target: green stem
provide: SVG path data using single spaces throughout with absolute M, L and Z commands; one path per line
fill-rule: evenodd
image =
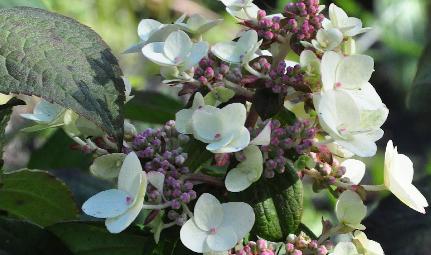
M 143 204 L 143 209 L 148 210 L 160 210 L 165 209 L 171 206 L 171 203 L 167 202 L 167 203 L 155 205 L 149 204 Z

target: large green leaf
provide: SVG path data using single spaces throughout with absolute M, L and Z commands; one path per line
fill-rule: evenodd
M 90 154 L 86 154 L 78 150 L 74 150 L 70 148 L 74 143 L 70 137 L 66 135 L 63 129 L 57 129 L 55 133 L 50 136 L 44 145 L 40 148 L 32 152 L 30 160 L 27 167 L 31 169 L 44 169 L 48 170 L 53 169 L 83 169 L 87 170 L 92 162 L 92 158 Z
M 422 113 L 430 113 L 431 109 L 429 106 L 431 99 L 431 43 L 429 43 L 423 52 L 418 64 L 417 68 L 417 72 L 411 89 L 408 98 L 408 105 L 411 110 L 415 112 Z
M 137 120 L 149 123 L 162 124 L 166 123 L 167 121 L 175 119 L 175 113 L 183 108 L 183 104 L 177 100 L 169 96 L 162 94 L 158 92 L 150 91 L 144 91 L 140 92 L 136 92 L 134 97 L 131 101 L 126 104 L 125 109 L 125 116 L 130 119 Z
M 27 254 L 36 255 L 70 255 L 72 254 L 64 244 L 53 234 L 39 227 L 28 222 L 21 221 L 0 217 L 0 254 L 5 255 L 29 255 Z
M 206 149 L 206 144 L 203 143 L 197 140 L 192 139 L 185 146 L 185 151 L 188 155 L 188 157 L 185 163 L 185 164 L 191 171 L 195 171 L 196 170 L 200 167 L 206 162 L 210 160 L 213 156 L 211 152 Z
M 302 217 L 303 207 L 303 190 L 302 183 L 299 179 L 295 171 L 292 169 L 281 175 L 278 175 L 270 180 L 263 177 L 256 183 L 246 190 L 242 192 L 238 195 L 242 200 L 247 201 L 253 208 L 256 216 L 256 220 L 252 232 L 256 235 L 270 241 L 282 241 L 286 240 L 287 234 L 296 233 Z
M 106 228 L 102 222 L 71 222 L 67 223 L 61 223 L 48 227 L 48 229 L 64 242 L 74 255 L 135 255 L 152 254 L 150 253 L 154 248 L 154 241 L 152 235 L 141 235 L 143 234 L 129 229 L 118 234 L 112 234 L 107 231 Z
M 108 46 L 94 31 L 72 19 L 40 9 L 25 7 L 0 9 L 0 93 L 14 93 L 39 96 L 47 100 L 71 109 L 78 114 L 92 121 L 103 129 L 109 134 L 117 138 L 119 145 L 122 141 L 123 129 L 123 108 L 125 97 L 125 87 L 121 77 L 122 73 L 115 57 Z
M 0 8 L 7 8 L 19 6 L 24 6 L 40 8 L 45 8 L 45 6 L 42 0 L 1 0 L 0 3 Z
M 395 196 L 391 195 L 381 201 L 379 205 L 367 219 L 363 223 L 367 228 L 365 231 L 369 239 L 375 240 L 381 244 L 386 254 L 395 255 L 421 255 L 430 253 L 431 241 L 431 215 L 428 210 L 428 214 L 421 214 L 411 209 L 401 202 Z M 431 176 L 427 176 L 414 184 L 423 194 L 430 203 L 431 199 Z
M 78 213 L 75 203 L 70 192 L 63 182 L 60 181 L 50 174 L 46 172 L 37 170 L 29 170 L 26 169 L 6 174 L 2 174 L 0 190 L 0 209 L 6 211 L 11 214 L 28 220 L 38 225 L 45 226 L 62 221 L 77 219 Z

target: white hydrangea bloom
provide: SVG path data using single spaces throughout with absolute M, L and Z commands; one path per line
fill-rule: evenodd
M 384 255 L 384 252 L 381 246 L 378 242 L 371 240 L 367 238 L 366 234 L 361 231 L 355 231 L 353 235 L 353 241 L 356 245 L 357 249 L 359 250 L 361 254 L 368 255 Z
M 144 19 L 139 22 L 137 33 L 141 40 L 141 42 L 128 48 L 124 53 L 136 53 L 141 51 L 141 50 L 146 44 L 154 42 L 161 42 L 165 40 L 169 34 L 180 29 L 180 27 L 176 24 L 163 24 L 158 21 L 151 19 Z
M 227 153 L 240 151 L 250 143 L 250 134 L 248 130 L 244 125 L 246 120 L 246 109 L 244 105 L 239 103 L 230 104 L 221 109 L 208 105 L 204 105 L 204 101 L 202 96 L 200 93 L 196 93 L 192 108 L 179 111 L 176 115 L 177 130 L 181 133 L 186 134 L 193 134 L 196 139 L 208 144 L 206 149 L 214 153 Z
M 183 244 L 192 251 L 199 253 L 224 252 L 232 248 L 251 230 L 255 220 L 255 215 L 251 206 L 242 202 L 231 202 L 221 204 L 212 194 L 204 193 L 199 197 L 194 209 L 194 217 L 190 218 L 182 227 L 180 233 L 180 238 Z
M 329 5 L 329 19 L 325 19 L 322 24 L 324 29 L 337 28 L 342 32 L 344 36 L 349 37 L 355 36 L 359 34 L 363 33 L 369 30 L 369 28 L 362 28 L 362 22 L 360 19 L 352 17 L 348 17 L 345 11 L 340 8 L 334 4 Z
M 257 19 L 257 15 L 259 10 L 260 10 L 253 2 L 253 0 L 218 0 L 221 1 L 226 7 L 226 11 L 231 15 L 236 18 L 240 20 L 253 20 Z
M 159 172 L 155 171 L 151 171 L 147 173 L 148 184 L 149 183 L 157 189 L 162 195 L 163 193 L 164 185 L 165 175 Z
M 360 222 L 365 218 L 367 209 L 362 200 L 357 193 L 349 190 L 345 190 L 340 196 L 337 201 L 335 209 L 336 215 L 339 222 L 344 225 L 350 227 L 354 229 L 364 230 L 366 228 Z
M 218 43 L 211 48 L 212 53 L 223 61 L 228 62 L 234 64 L 238 64 L 247 65 L 252 60 L 257 57 L 256 52 L 259 48 L 262 42 L 263 41 L 258 41 L 258 36 L 256 30 L 249 30 L 241 35 L 237 42 L 232 41 L 230 42 L 224 42 Z
M 151 61 L 161 66 L 170 67 L 178 67 L 182 70 L 187 70 L 199 63 L 200 60 L 207 55 L 209 46 L 207 42 L 201 41 L 197 43 L 193 43 L 187 34 L 183 31 L 175 31 L 168 36 L 164 42 L 156 42 L 148 44 L 142 48 L 143 55 Z
M 250 142 L 250 144 L 262 146 L 266 146 L 270 144 L 271 138 L 271 121 L 269 121 L 265 126 L 261 132 Z
M 262 174 L 263 170 L 263 158 L 262 153 L 259 148 L 255 145 L 250 145 L 245 148 L 243 152 L 245 160 L 240 162 L 237 166 L 229 171 L 226 177 L 225 181 L 225 185 L 228 191 L 233 192 L 238 192 L 242 191 L 246 189 L 255 182 L 259 180 Z
M 34 121 L 38 123 L 49 124 L 62 123 L 65 110 L 64 108 L 56 104 L 49 103 L 48 101 L 41 99 L 36 105 L 33 110 L 33 113 L 29 114 L 20 114 L 22 118 L 28 119 Z
M 128 227 L 136 218 L 142 209 L 147 187 L 147 175 L 143 170 L 139 159 L 135 153 L 131 152 L 125 158 L 118 176 L 118 188 L 103 191 L 91 197 L 83 204 L 82 209 L 86 214 L 97 218 L 105 218 L 105 224 L 109 232 L 114 233 L 119 233 Z
M 334 28 L 330 28 L 328 29 L 319 29 L 316 35 L 316 39 L 312 39 L 311 43 L 305 41 L 301 42 L 302 45 L 306 47 L 311 47 L 321 52 L 330 51 L 334 50 L 340 46 L 343 40 L 343 35 L 339 29 Z
M 181 27 L 181 29 L 193 34 L 202 34 L 206 32 L 223 21 L 223 19 L 211 20 L 209 20 L 199 14 L 193 14 L 188 18 L 186 22 L 183 21 L 185 20 L 179 20 L 174 24 L 176 24 Z
M 351 152 L 362 157 L 370 157 L 376 154 L 377 148 L 375 142 L 383 136 L 383 132 L 380 128 L 386 119 L 387 115 L 387 111 L 370 111 L 362 109 L 355 103 L 355 99 L 351 94 L 344 90 L 333 90 L 314 95 L 313 100 L 316 111 L 318 114 L 319 122 L 322 127 L 331 137 L 339 145 Z
M 411 208 L 421 213 L 425 213 L 425 207 L 428 207 L 428 203 L 426 199 L 416 187 L 412 184 L 414 172 L 412 161 L 404 154 L 399 154 L 396 147 L 394 147 L 391 139 L 387 144 L 385 153 L 384 174 L 384 184 L 398 199 Z

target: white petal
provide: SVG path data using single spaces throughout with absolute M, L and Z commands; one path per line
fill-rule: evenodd
M 143 174 L 143 170 L 140 161 L 135 152 L 130 152 L 125 158 L 121 167 L 118 178 L 118 188 L 127 192 L 132 196 L 136 196 L 140 189 L 142 176 Z
M 158 191 L 163 192 L 164 181 L 165 179 L 165 175 L 159 172 L 155 171 L 151 171 L 147 173 L 147 178 L 149 183 L 155 187 Z
M 358 241 L 360 245 L 363 249 L 367 255 L 384 255 L 384 252 L 380 244 L 372 240 L 369 240 L 365 234 L 361 231 L 355 231 L 353 236 L 354 240 Z
M 341 88 L 350 89 L 358 89 L 367 84 L 374 70 L 374 62 L 373 58 L 365 55 L 353 55 L 344 58 L 339 65 L 337 69 L 336 76 L 336 82 L 341 84 Z
M 194 66 L 198 64 L 201 59 L 205 57 L 208 53 L 209 46 L 207 42 L 199 42 L 195 44 L 194 44 L 191 50 L 190 55 L 186 58 L 184 66 L 184 70 L 187 70 Z
M 162 25 L 161 23 L 155 20 L 151 19 L 142 19 L 138 26 L 138 34 L 142 41 L 147 41 L 151 35 L 153 33 L 161 27 Z
M 222 206 L 216 197 L 208 193 L 205 193 L 201 195 L 196 203 L 194 210 L 194 220 L 197 226 L 204 231 L 208 231 L 213 228 L 216 228 L 222 223 L 224 215 Z
M 197 226 L 194 220 L 194 218 L 190 218 L 181 228 L 180 233 L 180 238 L 184 246 L 186 246 L 186 247 L 194 252 L 200 253 L 207 252 L 209 251 L 208 247 L 206 243 L 206 240 L 208 236 L 208 233 Z
M 365 173 L 366 167 L 364 163 L 362 161 L 354 159 L 347 159 L 341 163 L 341 167 L 342 166 L 346 168 L 346 173 L 341 177 L 347 177 L 350 181 L 351 183 L 355 184 L 359 184 L 363 177 Z
M 259 7 L 254 4 L 252 4 L 244 8 L 231 7 L 227 7 L 226 10 L 229 14 L 236 18 L 240 20 L 253 20 L 257 19 L 257 16 L 259 9 L 260 11 Z
M 220 111 L 220 117 L 223 122 L 224 128 L 224 132 L 230 132 L 244 126 L 246 119 L 247 114 L 246 109 L 244 105 L 240 103 L 233 103 L 223 107 Z
M 196 92 L 198 93 L 195 93 L 192 106 L 192 109 L 196 110 L 196 109 L 200 108 L 200 107 L 205 105 L 204 98 L 200 92 Z
M 342 59 L 341 55 L 337 53 L 332 51 L 328 51 L 323 55 L 321 63 L 321 77 L 324 91 L 328 90 L 332 90 L 334 88 L 336 81 L 336 76 L 337 68 L 339 64 Z
M 383 135 L 382 130 L 377 130 L 376 133 L 367 133 L 354 135 L 351 139 L 347 140 L 337 139 L 336 142 L 343 147 L 349 151 L 360 157 L 371 157 L 375 155 L 377 150 L 377 147 L 375 143 L 376 139 L 376 134 Z
M 237 241 L 237 237 L 232 227 L 228 226 L 223 226 L 216 229 L 216 234 L 212 234 L 207 237 L 207 244 L 210 249 L 214 251 L 218 251 L 219 252 L 228 250 L 232 248 L 236 245 Z
M 211 49 L 211 52 L 217 57 L 222 60 L 226 62 L 233 63 L 241 63 L 240 53 L 236 52 L 236 42 L 221 42 L 223 43 L 218 43 L 214 45 Z
M 362 86 L 361 89 L 357 90 L 349 90 L 348 92 L 353 95 L 353 97 L 355 100 L 357 104 L 359 104 L 361 109 L 374 110 L 381 108 L 383 104 L 381 99 L 379 95 L 377 93 L 374 87 L 368 82 Z
M 193 109 L 184 109 L 179 111 L 178 111 L 175 116 L 176 116 L 175 123 L 175 127 L 178 132 L 184 134 L 193 134 L 192 118 L 194 111 Z
M 313 51 L 307 50 L 305 50 L 301 52 L 300 59 L 300 63 L 302 67 L 307 67 L 314 63 L 319 63 L 320 65 L 320 61 L 319 60 Z
M 244 53 L 248 52 L 257 44 L 258 40 L 258 36 L 256 31 L 254 30 L 248 30 L 247 32 L 243 33 L 237 42 L 235 51 Z
M 173 32 L 177 31 L 181 28 L 176 24 L 165 24 L 153 33 L 151 35 L 148 39 L 146 43 L 158 42 L 162 42 L 166 40 L 169 35 Z
M 174 61 L 165 56 L 164 51 L 165 42 L 154 42 L 146 45 L 142 48 L 142 51 L 143 55 L 151 61 L 161 66 L 175 66 L 176 64 Z
M 261 132 L 249 143 L 251 144 L 265 146 L 270 144 L 271 136 L 271 121 L 269 121 L 265 126 Z
M 338 27 L 345 21 L 343 20 L 347 20 L 348 17 L 344 10 L 343 10 L 334 4 L 331 4 L 329 7 L 329 15 L 331 22 L 333 22 L 337 28 Z
M 316 38 L 320 46 L 321 46 L 327 50 L 332 50 L 339 46 L 343 40 L 343 35 L 340 30 L 339 30 L 335 28 L 332 28 L 328 29 L 321 29 L 317 32 Z
M 114 217 L 122 214 L 128 210 L 131 205 L 130 198 L 130 194 L 124 191 L 115 189 L 111 189 L 98 193 L 90 198 L 82 205 L 82 209 L 84 213 L 91 216 L 99 218 L 103 218 Z
M 222 135 L 223 130 L 224 126 L 223 122 L 219 116 L 219 109 L 211 106 L 205 106 L 195 111 L 192 117 L 192 124 L 194 132 L 195 138 L 196 138 L 204 142 L 215 141 L 218 137 Z
M 166 57 L 175 63 L 178 64 L 185 62 L 192 48 L 193 44 L 191 40 L 187 34 L 185 32 L 181 31 L 174 31 L 176 32 L 171 33 L 167 38 L 164 45 L 164 53 Z
M 390 187 L 389 188 L 390 190 L 398 199 L 409 207 L 416 211 L 421 212 L 419 213 L 425 214 L 425 209 L 423 208 L 428 206 L 426 199 L 420 192 L 413 184 L 404 183 L 400 183 L 396 181 L 393 180 Z
M 117 216 L 113 218 L 106 218 L 105 224 L 109 232 L 114 233 L 118 233 L 122 231 L 128 227 L 137 217 L 141 211 L 144 203 L 147 186 L 147 179 L 144 171 L 141 175 L 140 185 L 138 193 L 136 194 L 136 198 L 132 206 L 126 212 L 121 215 Z
M 244 190 L 248 188 L 252 183 L 247 177 L 247 172 L 243 172 L 241 169 L 235 168 L 229 171 L 226 176 L 225 183 L 226 189 L 231 192 L 239 192 Z
M 100 178 L 108 179 L 112 179 L 118 177 L 121 166 L 126 156 L 125 154 L 121 153 L 113 153 L 109 154 L 100 156 L 93 161 L 93 163 L 90 167 L 90 172 L 94 175 Z
M 337 218 L 339 222 L 345 225 L 354 226 L 359 225 L 366 215 L 367 208 L 366 207 L 357 193 L 349 190 L 345 190 L 340 196 L 337 201 L 335 210 Z
M 241 127 L 240 132 L 236 134 L 238 134 L 229 144 L 222 148 L 218 150 L 212 151 L 214 153 L 230 153 L 240 151 L 249 145 L 250 141 L 250 134 L 247 128 L 243 127 Z
M 359 255 L 355 245 L 351 242 L 341 242 L 337 244 L 334 250 L 334 253 L 331 254 L 335 255 Z
M 255 222 L 255 215 L 252 207 L 246 203 L 240 202 L 231 202 L 222 204 L 224 213 L 222 226 L 230 226 L 235 232 L 238 239 L 235 241 L 238 241 L 245 237 L 246 234 L 250 232 Z
M 38 122 L 47 123 L 49 123 L 55 121 L 64 110 L 64 108 L 58 105 L 50 103 L 43 99 L 37 103 L 34 109 L 32 114 L 21 114 L 20 113 L 21 117 Z

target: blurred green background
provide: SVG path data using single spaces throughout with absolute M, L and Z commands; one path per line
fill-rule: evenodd
M 415 164 L 415 178 L 419 179 L 431 173 L 431 119 L 429 114 L 412 112 L 407 106 L 407 98 L 415 76 L 418 61 L 430 35 L 429 24 L 430 6 L 427 0 L 340 0 L 338 1 L 321 1 L 322 5 L 334 2 L 345 10 L 351 16 L 361 18 L 366 26 L 372 26 L 373 30 L 358 38 L 357 43 L 359 51 L 373 56 L 376 62 L 375 71 L 371 82 L 375 87 L 390 111 L 389 117 L 383 128 L 386 134 L 379 142 L 380 152 L 373 158 L 366 161 L 370 170 L 364 182 L 380 184 L 383 180 L 383 151 L 387 141 L 392 138 L 401 152 L 411 157 Z M 149 62 L 145 62 L 140 54 L 121 54 L 125 49 L 139 40 L 136 32 L 139 21 L 144 18 L 153 18 L 165 23 L 173 21 L 184 13 L 190 14 L 199 13 L 210 18 L 222 17 L 226 21 L 205 35 L 205 39 L 213 43 L 232 39 L 240 27 L 235 22 L 224 10 L 223 5 L 215 0 L 66 0 L 0 0 L 0 8 L 16 5 L 27 5 L 44 8 L 76 19 L 97 31 L 111 47 L 119 59 L 125 75 L 129 78 L 136 90 L 157 90 L 170 95 L 175 95 L 175 89 L 160 85 L 156 67 Z M 304 220 L 316 234 L 321 232 L 320 216 L 331 217 L 334 200 L 328 199 L 328 194 L 324 192 L 314 196 L 308 185 L 306 198 Z M 24 157 L 17 160 L 13 155 L 35 150 L 39 147 L 37 137 L 35 142 L 9 146 L 6 155 L 14 159 L 4 159 L 10 168 L 18 168 L 26 165 L 30 157 Z M 280 12 L 288 0 L 274 0 L 270 1 L 254 1 L 257 5 L 271 13 Z M 429 201 L 431 201 L 430 180 L 422 183 Z M 368 200 L 371 209 L 381 197 L 372 194 Z M 387 238 L 374 233 L 371 225 L 370 236 L 382 239 Z M 35 166 L 56 168 L 55 162 Z M 429 217 L 423 219 L 428 225 L 427 229 L 431 228 L 431 221 Z M 373 218 L 378 216 L 371 215 L 370 223 L 376 222 Z M 428 247 L 431 247 L 430 240 L 427 240 Z M 400 222 L 389 222 L 393 225 Z M 85 167 L 85 161 L 80 166 Z M 389 254 L 397 254 L 391 251 Z

